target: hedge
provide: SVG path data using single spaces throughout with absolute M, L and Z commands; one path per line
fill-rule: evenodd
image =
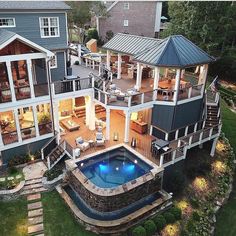
M 139 226 L 135 227 L 132 231 L 132 236 L 147 236 L 146 231 L 146 229 L 145 228 L 141 226 Z
M 157 230 L 157 226 L 155 224 L 153 220 L 148 220 L 144 222 L 144 227 L 146 230 L 146 235 L 149 236 L 153 235 Z

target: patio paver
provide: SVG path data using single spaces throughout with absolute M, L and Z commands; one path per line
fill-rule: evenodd
M 43 209 L 36 209 L 38 210 L 34 210 L 28 211 L 28 217 L 32 217 L 39 216 L 43 214 Z
M 39 224 L 31 226 L 28 227 L 28 234 L 31 234 L 43 231 L 44 230 L 44 226 L 42 222 L 41 224 Z
M 40 208 L 42 208 L 42 202 L 40 201 L 41 202 L 37 202 L 28 204 L 28 210 L 32 210 Z
M 28 218 L 28 221 L 30 225 L 35 225 L 36 224 L 43 223 L 43 216 L 39 216 L 32 218 Z
M 35 194 L 32 194 L 27 196 L 27 201 L 31 201 L 41 199 L 41 194 L 39 193 Z

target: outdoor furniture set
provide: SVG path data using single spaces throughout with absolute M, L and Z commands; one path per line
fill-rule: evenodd
M 169 146 L 169 141 L 164 140 L 160 139 L 154 139 L 153 141 L 152 139 L 151 146 L 151 151 L 154 157 L 156 157 L 161 154 L 170 150 L 171 148 Z

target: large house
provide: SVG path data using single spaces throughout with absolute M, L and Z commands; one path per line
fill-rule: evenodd
M 106 1 L 105 5 L 107 9 L 107 13 L 106 16 L 100 16 L 96 17 L 96 25 L 99 35 L 102 39 L 106 41 L 107 32 L 112 32 L 113 34 L 120 33 L 126 33 L 143 36 L 150 37 L 158 37 L 160 30 L 161 16 L 162 6 L 162 2 L 158 1 Z
M 32 155 L 40 149 L 42 159 L 50 170 L 65 156 L 69 158 L 66 162 L 67 174 L 71 184 L 59 192 L 81 221 L 88 225 L 90 229 L 103 234 L 123 230 L 137 223 L 140 219 L 171 205 L 171 196 L 162 189 L 168 186 L 168 178 L 173 172 L 173 168 L 182 168 L 188 149 L 202 145 L 206 142 L 212 141 L 211 155 L 213 156 L 221 128 L 219 96 L 212 83 L 212 90 L 207 87 L 208 65 L 216 60 L 183 36 L 176 35 L 163 39 L 118 33 L 102 47 L 107 51 L 105 58 L 86 56 L 80 61 L 86 61 L 84 66 L 73 65 L 73 75 L 67 75 L 67 45 L 68 41 L 67 24 L 67 12 L 69 8 L 64 2 L 1 2 L 0 7 L 0 147 L 1 165 L 6 165 L 16 156 L 28 154 Z M 132 2 L 127 8 L 132 9 Z M 116 215 L 118 211 L 124 213 Z

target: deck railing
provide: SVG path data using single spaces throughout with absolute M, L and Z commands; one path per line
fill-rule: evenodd
M 15 131 L 8 131 L 1 134 L 2 136 L 3 144 L 6 145 L 13 143 L 18 142 L 18 137 L 16 129 Z
M 74 159 L 75 157 L 74 148 L 65 140 L 64 139 L 65 145 L 65 150 L 67 153 L 67 155 L 68 153 L 70 157 Z
M 57 135 L 58 133 L 56 132 L 54 136 L 41 148 L 41 153 L 42 159 L 46 158 L 51 152 L 58 144 Z

